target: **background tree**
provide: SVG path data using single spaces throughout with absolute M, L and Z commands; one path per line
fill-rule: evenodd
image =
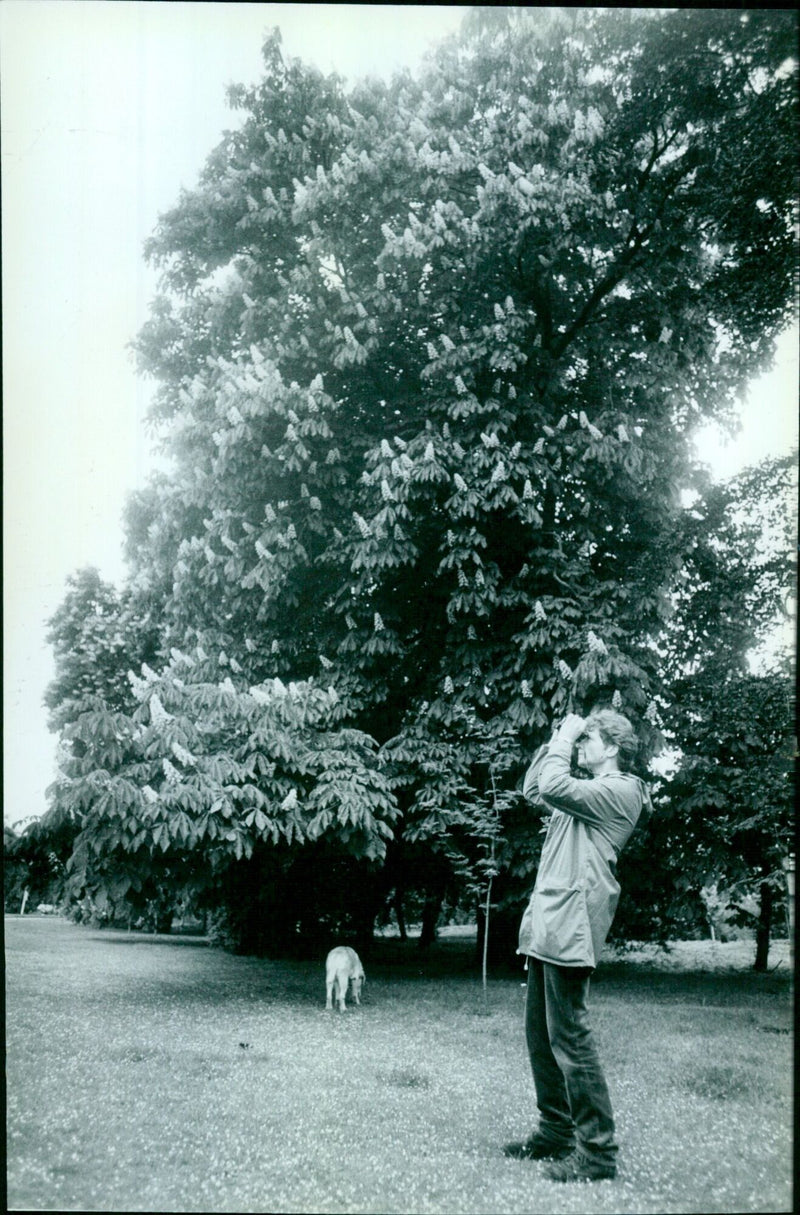
M 79 722 L 105 722 L 111 714 L 136 705 L 125 672 L 132 664 L 138 668 L 145 660 L 154 660 L 159 641 L 158 604 L 141 596 L 134 597 L 130 587 L 118 592 L 113 585 L 102 580 L 96 568 L 87 567 L 68 577 L 66 595 L 48 623 L 47 639 L 54 653 L 55 674 L 45 693 L 50 729 L 61 734 L 57 761 L 64 772 L 92 764 L 86 744 L 75 728 Z M 65 894 L 65 869 L 82 827 L 89 803 L 57 794 L 64 782 L 57 782 L 48 792 L 50 804 L 47 814 L 27 824 L 16 845 L 15 854 L 24 859 L 37 876 L 38 886 L 49 885 L 49 897 L 39 901 L 59 901 Z M 113 738 L 112 751 L 118 753 L 118 739 Z
M 793 846 L 793 762 L 796 751 L 791 661 L 778 650 L 753 670 L 754 647 L 783 619 L 794 588 L 791 497 L 795 463 L 787 461 L 768 461 L 723 485 L 708 486 L 686 515 L 687 560 L 684 581 L 670 635 L 671 701 L 668 711 L 669 732 L 680 751 L 680 764 L 666 791 L 661 844 L 685 896 L 696 901 L 702 887 L 713 884 L 736 901 L 753 892 L 758 898 L 755 969 L 766 970 L 774 904 L 780 901 L 786 887 L 781 862 Z
M 112 584 L 104 582 L 95 568 L 86 567 L 67 578 L 67 594 L 48 623 L 47 640 L 52 647 L 55 661 L 55 674 L 46 692 L 45 703 L 50 711 L 50 727 L 56 731 L 79 717 L 96 698 L 113 709 L 132 705 L 132 693 L 125 671 L 133 664 L 137 667 L 154 656 L 159 638 L 158 624 L 151 617 L 131 611 L 131 596 L 129 590 L 119 594 Z
M 768 364 L 791 298 L 795 107 L 794 18 L 777 11 L 472 10 L 461 34 L 442 45 L 419 75 L 353 86 L 284 58 L 277 31 L 264 42 L 264 80 L 229 93 L 244 120 L 211 155 L 198 183 L 161 219 L 146 254 L 161 269 L 163 289 L 137 342 L 142 367 L 158 380 L 153 418 L 175 467 L 133 501 L 129 521 L 132 593 L 158 602 L 162 672 L 172 649 L 209 656 L 200 681 L 207 692 L 217 755 L 240 765 L 250 727 L 241 719 L 248 688 L 295 682 L 309 698 L 333 687 L 341 745 L 363 781 L 390 780 L 389 800 L 342 831 L 344 798 L 320 832 L 342 852 L 381 856 L 389 833 L 395 874 L 409 855 L 438 876 L 441 828 L 458 827 L 462 785 L 487 793 L 477 734 L 456 728 L 466 717 L 496 737 L 513 731 L 518 770 L 563 709 L 618 700 L 641 727 L 644 758 L 659 742 L 650 706 L 662 685 L 654 640 L 662 630 L 685 562 L 680 489 L 689 477 L 691 428 L 703 418 L 728 418 L 747 378 Z M 265 799 L 259 820 L 237 792 L 226 831 L 269 849 L 286 789 L 247 778 Z M 518 840 L 508 805 L 509 875 L 536 862 L 527 819 Z M 182 792 L 191 839 L 210 811 L 211 785 L 196 803 Z M 92 803 L 89 834 L 100 842 L 117 794 Z M 157 846 L 183 857 L 187 840 L 164 819 Z M 146 808 L 138 795 L 128 806 L 130 841 L 140 837 Z M 290 777 L 299 803 L 313 794 L 297 764 Z
M 685 729 L 685 754 L 678 774 L 669 789 L 682 821 L 682 829 L 694 839 L 696 849 L 688 875 L 701 875 L 729 893 L 731 903 L 743 903 L 747 894 L 756 894 L 759 905 L 756 933 L 755 970 L 766 971 L 774 906 L 782 904 L 786 885 L 781 861 L 791 850 L 794 835 L 792 774 L 795 746 L 789 673 L 777 670 L 767 674 L 729 677 L 721 683 L 707 673 L 695 683 L 691 698 L 685 698 L 691 726 Z
M 60 829 L 53 829 L 52 825 L 41 820 L 34 819 L 26 824 L 17 824 L 16 828 L 4 826 L 3 842 L 4 846 L 3 873 L 5 912 L 19 914 L 23 906 L 31 913 L 40 903 L 58 905 L 64 896 L 64 869 L 71 853 L 74 833 L 61 825 Z
M 4 911 L 18 914 L 22 905 L 25 890 L 28 885 L 28 867 L 22 859 L 15 854 L 19 838 L 18 832 L 8 825 L 4 825 L 3 840 L 3 871 Z
M 53 789 L 53 820 L 62 805 L 79 818 L 80 828 L 68 866 L 71 891 L 78 897 L 90 896 L 99 910 L 166 900 L 165 891 L 198 902 L 211 899 L 232 863 L 252 859 L 266 841 L 276 848 L 315 842 L 335 825 L 335 834 L 353 856 L 375 858 L 395 812 L 386 779 L 377 768 L 372 740 L 352 729 L 335 729 L 339 701 L 335 691 L 276 680 L 238 693 L 229 677 L 220 684 L 203 676 L 218 667 L 201 652 L 191 657 L 175 650 L 161 677 L 144 663 L 144 678 L 128 672 L 136 708 L 128 713 L 103 706 L 83 713 L 63 729 L 62 737 L 73 745 Z M 284 850 L 272 872 L 271 899 L 277 902 L 263 927 L 263 943 L 282 943 L 297 930 L 290 911 L 298 902 L 281 899 L 274 883 L 283 874 L 285 888 L 293 885 Z M 239 903 L 245 877 L 237 876 Z

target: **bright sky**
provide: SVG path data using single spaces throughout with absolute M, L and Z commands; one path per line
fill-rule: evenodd
M 12 823 L 45 810 L 44 790 L 53 778 L 54 741 L 46 729 L 42 697 L 52 671 L 44 624 L 63 596 L 66 576 L 83 565 L 96 565 L 106 579 L 122 579 L 120 514 L 127 494 L 143 482 L 151 464 L 143 423 L 149 397 L 147 385 L 137 380 L 128 346 L 145 320 L 156 281 L 143 264 L 142 247 L 160 214 L 175 203 L 181 186 L 191 187 L 223 130 L 239 121 L 224 103 L 227 83 L 255 83 L 261 76 L 260 47 L 266 30 L 279 25 L 287 53 L 352 79 L 416 66 L 429 45 L 459 25 L 465 6 L 403 5 L 182 3 L 147 0 L 0 0 L 0 75 L 2 135 L 2 223 L 4 406 L 4 817 Z M 700 453 L 725 475 L 759 456 L 796 444 L 797 357 L 795 333 L 785 342 L 778 370 L 753 389 L 745 405 L 742 437 L 720 452 L 719 435 L 707 435 Z

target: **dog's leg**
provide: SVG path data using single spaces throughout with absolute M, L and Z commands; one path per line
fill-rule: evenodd
M 332 1010 L 333 1006 L 332 999 L 333 995 L 334 979 L 326 979 L 326 1010 Z
M 338 986 L 338 991 L 339 1007 L 342 1012 L 346 1011 L 346 997 L 348 982 L 346 978 L 340 974 L 337 976 Z

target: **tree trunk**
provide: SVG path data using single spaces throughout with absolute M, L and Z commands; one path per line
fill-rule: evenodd
M 485 1009 L 488 1010 L 488 957 L 489 935 L 491 901 L 492 879 L 490 876 L 487 885 L 484 914 L 484 936 L 482 958 L 482 983 Z
M 408 938 L 405 918 L 402 892 L 398 887 L 395 892 L 393 903 L 400 936 L 400 940 L 405 942 Z
M 794 968 L 795 906 L 795 854 L 792 853 L 783 858 L 782 865 L 785 874 L 786 884 L 786 916 L 790 955 L 790 967 Z
M 768 965 L 768 960 L 774 896 L 772 886 L 767 882 L 762 882 L 760 889 L 760 902 L 759 917 L 756 929 L 756 954 L 754 968 L 756 972 L 766 972 Z
M 476 938 L 476 947 L 475 962 L 477 966 L 481 966 L 483 954 L 483 946 L 485 933 L 484 914 L 484 908 L 480 900 L 476 899 L 474 907 L 474 917 L 477 929 Z
M 496 968 L 502 972 L 516 973 L 523 961 L 517 951 L 520 920 L 525 904 L 508 906 L 497 906 L 500 901 L 499 896 L 494 904 L 491 918 L 492 926 L 488 942 L 487 959 L 489 968 Z M 481 903 L 476 909 L 477 936 L 476 953 L 476 964 L 479 968 L 482 963 L 486 925 L 485 908 Z
M 352 912 L 352 919 L 357 951 L 363 957 L 369 956 L 373 942 L 375 921 L 377 917 L 381 900 L 378 894 L 375 881 L 372 881 L 372 891 L 368 887 L 364 892 L 365 896 L 363 900 L 357 903 Z
M 422 917 L 420 937 L 418 942 L 419 948 L 429 948 L 436 940 L 436 928 L 444 897 L 444 887 L 438 887 L 429 893 L 425 900 Z

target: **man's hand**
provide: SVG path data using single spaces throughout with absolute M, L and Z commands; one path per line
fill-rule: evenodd
M 564 741 L 574 745 L 577 740 L 583 732 L 585 727 L 585 719 L 577 714 L 568 714 L 560 724 L 555 737 L 560 741 Z

